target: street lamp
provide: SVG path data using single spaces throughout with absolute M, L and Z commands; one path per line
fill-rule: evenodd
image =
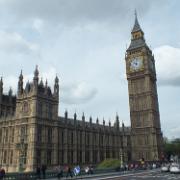
M 1 168 L 3 164 L 3 161 L 4 157 L 3 156 L 4 152 L 4 148 L 5 136 L 3 132 L 2 139 L 2 144 L 1 157 Z
M 19 172 L 22 172 L 24 169 L 24 161 L 26 157 L 25 153 L 27 149 L 27 143 L 24 142 L 24 138 L 23 136 L 20 140 L 20 143 L 17 143 L 16 146 L 19 151 Z
M 122 150 L 124 149 L 120 148 L 120 169 L 123 169 L 124 168 L 123 163 L 123 154 Z

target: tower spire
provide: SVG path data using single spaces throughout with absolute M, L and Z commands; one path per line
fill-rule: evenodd
M 135 10 L 135 19 L 134 28 L 133 26 L 132 32 L 142 31 L 138 21 L 136 8 Z
M 142 47 L 149 47 L 146 44 L 144 36 L 144 33 L 141 28 L 138 21 L 137 15 L 137 11 L 135 9 L 135 20 L 133 28 L 131 32 L 131 41 L 130 45 L 127 50 L 128 51 Z

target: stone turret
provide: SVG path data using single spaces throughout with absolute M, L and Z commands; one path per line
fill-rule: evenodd
M 75 111 L 74 116 L 74 120 L 77 120 L 77 115 Z
M 68 112 L 69 111 L 65 110 L 64 116 L 67 121 L 68 118 Z
M 54 95 L 58 97 L 59 97 L 59 79 L 56 75 L 55 79 L 54 90 Z
M 120 125 L 119 122 L 119 118 L 118 114 L 116 114 L 115 127 L 118 132 L 119 130 Z
M 0 85 L 0 102 L 2 102 L 3 90 L 3 80 L 1 76 Z
M 34 72 L 33 83 L 34 87 L 34 91 L 37 92 L 38 88 L 39 76 L 39 72 L 37 64 Z
M 89 122 L 91 125 L 92 123 L 92 117 L 90 115 Z
M 97 116 L 96 122 L 97 126 L 99 124 L 99 120 Z
M 19 77 L 18 86 L 18 94 L 17 92 L 18 96 L 19 96 L 23 94 L 23 78 L 22 69 Z

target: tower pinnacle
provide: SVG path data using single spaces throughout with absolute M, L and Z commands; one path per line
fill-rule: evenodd
M 138 21 L 137 15 L 137 11 L 135 9 L 135 21 L 133 29 L 132 30 L 132 34 L 133 32 L 142 31 Z
M 145 46 L 143 47 L 147 46 L 145 41 L 144 34 L 144 33 L 141 28 L 138 21 L 136 9 L 135 12 L 135 20 L 133 28 L 131 32 L 131 37 L 132 35 L 131 39 L 131 43 L 128 49 L 126 50 L 128 51 L 130 50 L 139 48 Z

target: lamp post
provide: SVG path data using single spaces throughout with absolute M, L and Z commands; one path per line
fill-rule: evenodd
M 1 156 L 1 165 L 0 165 L 2 168 L 3 162 L 4 156 L 3 158 L 4 151 L 4 147 L 5 137 L 4 132 L 3 130 L 2 139 L 2 143 Z
M 20 143 L 17 143 L 16 146 L 19 151 L 19 172 L 22 172 L 24 169 L 24 161 L 26 157 L 25 154 L 27 147 L 27 143 L 24 142 L 24 137 L 20 138 Z
M 124 163 L 123 160 L 123 154 L 122 150 L 124 149 L 120 148 L 120 169 L 122 170 L 124 168 L 123 163 Z

